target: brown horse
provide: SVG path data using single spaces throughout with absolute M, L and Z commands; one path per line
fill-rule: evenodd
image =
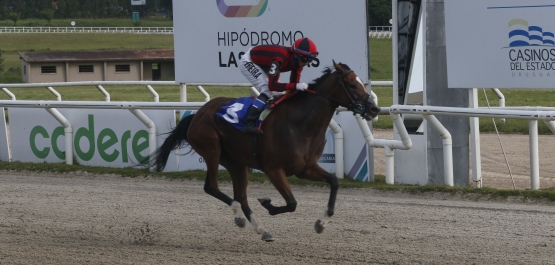
M 297 93 L 278 105 L 265 120 L 262 126 L 263 135 L 245 134 L 217 116 L 216 112 L 223 106 L 228 104 L 233 98 L 215 98 L 200 108 L 196 114 L 187 116 L 174 128 L 153 157 L 153 164 L 158 172 L 163 170 L 171 151 L 186 142 L 206 161 L 207 173 L 204 188 L 205 192 L 217 198 L 230 206 L 235 215 L 235 222 L 240 227 L 244 227 L 246 223 L 245 216 L 265 241 L 274 241 L 273 237 L 255 218 L 247 201 L 248 167 L 263 171 L 285 200 L 286 206 L 274 206 L 268 198 L 258 199 L 262 206 L 266 208 L 271 215 L 295 211 L 297 203 L 291 191 L 287 177 L 293 175 L 299 178 L 330 183 L 331 190 L 327 207 L 323 218 L 317 220 L 315 226 L 316 232 L 321 233 L 329 218 L 333 215 L 338 185 L 337 177 L 323 169 L 317 163 L 324 149 L 325 133 L 335 111 L 338 106 L 343 106 L 369 120 L 377 115 L 380 109 L 371 98 L 355 74 L 347 65 L 333 62 L 335 71 L 326 67 L 323 75 L 312 82 L 307 91 Z M 234 195 L 233 199 L 219 190 L 217 180 L 218 168 L 220 164 L 229 171 L 232 181 Z

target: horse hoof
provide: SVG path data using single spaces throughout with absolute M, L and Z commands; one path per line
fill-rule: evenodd
M 246 226 L 246 219 L 237 217 L 235 217 L 235 223 L 238 227 L 243 228 Z
M 272 242 L 276 239 L 268 232 L 264 232 L 262 236 L 262 240 L 263 240 L 267 242 Z
M 271 199 L 267 198 L 258 198 L 258 200 L 260 203 L 260 204 L 264 206 L 267 205 L 271 204 Z
M 324 225 L 322 221 L 321 220 L 317 220 L 314 227 L 316 232 L 318 233 L 322 233 L 324 229 Z

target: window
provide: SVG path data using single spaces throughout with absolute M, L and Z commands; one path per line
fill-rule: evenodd
M 45 65 L 47 66 L 41 66 L 41 74 L 56 74 L 56 66 L 49 65 L 51 66 Z
M 79 73 L 94 73 L 94 66 L 92 65 L 79 65 Z
M 118 73 L 129 73 L 130 71 L 130 65 L 128 64 L 116 64 L 115 67 L 115 72 Z
M 26 65 L 24 65 L 23 70 L 23 75 L 27 75 L 27 69 Z

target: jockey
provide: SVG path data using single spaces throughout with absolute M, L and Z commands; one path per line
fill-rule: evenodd
M 242 132 L 261 133 L 255 125 L 256 120 L 262 111 L 266 103 L 272 96 L 273 91 L 280 92 L 294 90 L 304 91 L 308 88 L 308 84 L 299 82 L 303 67 L 307 66 L 311 61 L 317 57 L 318 53 L 316 46 L 309 38 L 301 38 L 296 40 L 292 47 L 277 45 L 262 45 L 253 47 L 242 56 L 240 60 L 239 68 L 241 72 L 248 80 L 260 93 L 250 109 Z M 289 83 L 279 83 L 280 73 L 291 71 Z

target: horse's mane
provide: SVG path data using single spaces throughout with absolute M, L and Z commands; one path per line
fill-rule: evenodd
M 323 75 L 313 80 L 309 85 L 309 89 L 312 90 L 313 90 L 320 85 L 319 84 L 323 82 L 327 77 L 333 73 L 332 68 L 330 67 L 325 67 L 323 71 Z M 349 66 L 345 64 L 341 63 L 337 63 L 344 69 L 347 70 L 351 70 Z

